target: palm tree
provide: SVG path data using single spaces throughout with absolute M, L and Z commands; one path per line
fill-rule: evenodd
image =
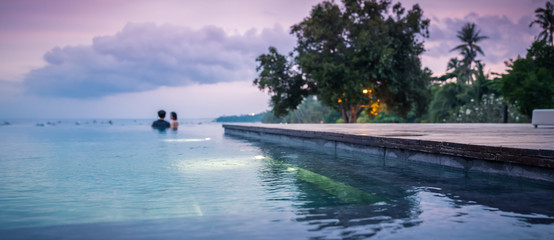
M 489 38 L 486 36 L 480 36 L 480 30 L 476 30 L 476 27 L 474 23 L 468 23 L 463 26 L 461 30 L 457 32 L 457 36 L 463 43 L 450 50 L 451 51 L 459 50 L 463 57 L 462 62 L 462 66 L 466 68 L 460 71 L 466 76 L 471 75 L 472 70 L 472 66 L 476 61 L 477 52 L 484 56 L 484 53 L 481 48 L 481 47 L 476 44 L 480 41 Z M 472 78 L 470 77 L 468 82 L 472 82 Z
M 554 30 L 554 5 L 550 2 L 546 2 L 546 8 L 539 8 L 535 10 L 536 17 L 537 19 L 532 22 L 528 27 L 532 27 L 535 23 L 541 25 L 539 26 L 544 30 L 537 35 L 537 39 L 548 41 L 549 45 L 554 46 L 554 40 L 553 36 Z
M 465 66 L 463 61 L 461 61 L 456 58 L 451 58 L 448 63 L 447 67 L 447 71 L 452 70 L 452 72 L 446 74 L 445 77 L 448 78 L 456 78 L 458 84 L 463 84 L 470 79 L 466 79 L 469 77 L 466 71 L 467 67 Z

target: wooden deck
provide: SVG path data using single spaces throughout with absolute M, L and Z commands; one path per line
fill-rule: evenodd
M 288 137 L 349 144 L 371 148 L 409 150 L 418 153 L 424 153 L 455 157 L 467 160 L 483 160 L 489 162 L 506 163 L 515 164 L 515 166 L 527 166 L 545 169 L 546 180 L 550 179 L 554 180 L 554 126 L 540 126 L 536 129 L 530 124 L 223 124 L 226 132 L 238 131 L 270 135 L 284 136 Z M 461 168 L 472 168 L 462 163 Z

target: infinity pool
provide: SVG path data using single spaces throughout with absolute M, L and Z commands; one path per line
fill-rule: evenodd
M 146 120 L 80 121 L 65 121 L 45 123 L 15 121 L 10 125 L 0 126 L 0 239 L 305 239 L 309 238 L 328 239 L 551 239 L 554 234 L 554 185 L 511 178 L 466 173 L 448 168 L 403 162 L 383 164 L 382 159 L 345 152 L 337 155 L 328 154 L 321 150 L 296 148 L 225 135 L 220 124 L 184 120 L 179 130 L 162 132 L 152 130 Z

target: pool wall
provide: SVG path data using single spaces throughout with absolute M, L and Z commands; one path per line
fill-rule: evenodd
M 416 162 L 444 166 L 458 169 L 469 172 L 475 172 L 504 175 L 554 183 L 554 171 L 548 158 L 544 159 L 531 155 L 525 155 L 525 149 L 520 151 L 514 150 L 499 149 L 487 146 L 464 145 L 453 143 L 377 137 L 353 135 L 326 132 L 303 131 L 284 129 L 274 129 L 261 127 L 224 124 L 225 134 L 281 144 L 288 146 L 305 147 L 313 148 L 333 154 L 339 155 L 355 153 L 369 156 L 373 158 L 377 157 L 382 159 L 383 165 L 399 164 L 399 162 Z M 526 164 L 518 163 L 524 160 Z

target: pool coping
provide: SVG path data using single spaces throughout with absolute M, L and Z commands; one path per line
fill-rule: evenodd
M 458 143 L 446 141 L 439 141 L 364 135 L 329 131 L 300 129 L 290 129 L 260 124 L 256 125 L 240 124 L 222 124 L 226 134 L 235 135 L 296 145 L 333 148 L 335 152 L 339 149 L 366 153 L 371 155 L 410 161 L 414 161 L 440 165 L 472 171 L 513 176 L 550 182 L 554 182 L 554 150 L 544 149 L 532 149 Z

